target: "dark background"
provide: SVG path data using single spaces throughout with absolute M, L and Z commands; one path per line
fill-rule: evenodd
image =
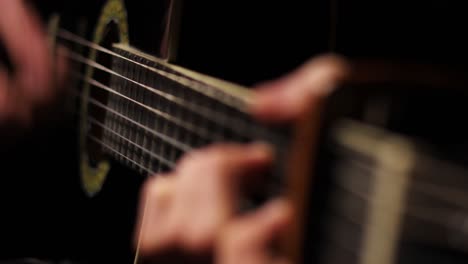
M 468 22 L 461 1 L 359 1 L 341 0 L 332 5 L 330 1 L 318 0 L 306 3 L 289 1 L 274 2 L 270 1 L 186 1 L 183 12 L 179 55 L 175 63 L 191 69 L 249 86 L 262 81 L 276 78 L 292 70 L 310 58 L 331 50 L 330 41 L 333 25 L 336 25 L 336 46 L 333 51 L 354 58 L 373 57 L 466 67 L 468 43 L 464 35 Z M 131 257 L 130 246 L 137 193 L 142 179 L 120 167 L 114 168 L 102 194 L 93 199 L 87 199 L 81 191 L 77 171 L 76 136 L 73 122 L 59 115 L 53 122 L 41 123 L 30 132 L 16 137 L 15 141 L 3 142 L 0 149 L 2 191 L 0 195 L 1 220 L 0 235 L 3 244 L 0 254 L 5 258 L 17 256 L 70 257 L 85 259 L 92 256 L 93 260 L 111 258 L 118 263 L 128 263 Z M 154 55 L 157 49 L 160 29 L 161 1 L 126 1 L 129 18 L 131 44 Z M 89 17 L 92 26 L 104 1 L 35 1 L 45 20 L 51 11 L 57 10 L 63 13 L 63 25 L 72 30 L 78 16 Z M 335 14 L 336 20 L 332 20 L 331 13 Z

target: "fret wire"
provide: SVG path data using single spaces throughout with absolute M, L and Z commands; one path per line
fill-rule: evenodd
M 213 138 L 216 135 L 211 135 L 208 131 L 203 128 L 195 126 L 182 120 L 173 117 L 163 112 L 148 106 L 137 101 L 120 93 L 105 85 L 91 78 L 83 76 L 83 75 L 72 71 L 72 74 L 81 79 L 96 87 L 104 90 L 113 94 L 121 97 L 126 100 L 146 109 L 151 112 L 184 128 L 192 132 L 197 133 L 201 136 L 207 139 Z M 125 110 L 128 112 L 128 109 Z
M 176 126 L 175 126 L 173 130 L 173 137 L 180 140 L 181 141 L 183 141 L 183 139 L 181 139 L 180 134 L 182 133 L 180 127 Z M 177 158 L 177 152 L 173 147 L 171 150 L 170 156 L 170 160 L 176 160 Z M 180 113 L 180 112 L 178 108 L 172 107 L 172 115 L 175 116 L 182 116 L 178 114 Z
M 172 162 L 159 155 L 158 155 L 147 149 L 144 146 L 140 145 L 136 142 L 114 131 L 109 127 L 93 118 L 89 117 L 88 120 L 95 125 L 96 125 L 102 128 L 116 136 L 125 141 L 140 149 L 148 154 L 152 157 L 157 159 L 161 162 L 165 163 L 166 165 L 170 167 L 174 167 L 175 163 Z
M 143 109 L 134 105 L 133 105 L 131 109 L 131 112 L 134 119 L 138 122 L 143 124 L 141 118 L 141 113 Z M 136 99 L 134 100 L 141 102 L 142 102 L 139 98 L 139 91 L 142 89 L 136 89 L 136 87 L 131 87 L 131 97 Z M 139 130 L 133 130 L 133 139 L 135 142 L 139 142 L 143 139 L 143 135 L 141 135 Z M 139 71 L 134 70 L 133 73 L 133 80 L 134 78 L 137 82 L 141 82 L 140 78 Z M 140 156 L 135 155 L 138 153 L 134 152 L 135 158 L 133 159 L 139 160 L 140 163 L 143 164 L 141 159 L 145 156 L 143 155 L 138 155 Z M 138 143 L 141 144 L 143 143 Z
M 165 142 L 169 143 L 178 148 L 184 152 L 188 152 L 193 148 L 181 142 L 180 142 L 169 137 L 154 130 L 143 125 L 138 123 L 124 115 L 110 108 L 95 100 L 95 99 L 90 98 L 88 99 L 89 103 L 90 103 L 108 111 L 128 121 L 129 122 L 134 124 L 158 137 L 164 142 Z
M 142 110 L 140 107 L 137 111 L 138 121 L 140 123 L 142 123 L 147 126 L 148 124 L 147 120 L 148 114 Z M 147 135 L 146 131 L 141 132 L 140 130 L 138 134 L 137 140 L 140 145 L 147 146 L 149 145 L 147 141 Z M 137 95 L 135 98 L 139 101 L 146 105 L 145 102 L 144 94 L 145 90 L 143 89 L 136 89 L 136 93 Z M 145 71 L 141 72 L 139 72 L 137 81 L 140 83 L 143 81 Z M 149 156 L 142 155 L 141 154 L 140 159 L 141 164 L 146 164 L 146 161 Z M 146 166 L 150 166 L 152 165 L 148 165 Z
M 149 138 L 150 144 L 149 142 L 149 147 L 151 151 L 156 152 L 154 151 L 158 144 L 158 142 L 153 138 Z M 154 119 L 147 119 L 152 121 L 150 121 L 149 125 L 155 129 L 157 128 L 157 122 L 160 120 Z M 150 94 L 153 96 L 145 96 L 146 99 L 148 104 L 152 101 L 150 100 L 155 100 L 155 98 L 162 98 L 159 96 L 154 96 L 154 94 Z M 149 166 L 154 167 L 155 161 L 154 159 L 150 158 L 148 162 L 149 162 Z M 155 79 L 151 79 L 151 80 L 152 85 L 155 81 Z
M 130 109 L 132 105 L 130 103 L 131 101 L 127 99 L 123 105 L 122 111 L 119 111 L 123 114 L 124 114 L 136 122 L 135 118 L 131 115 Z M 129 91 L 133 90 L 132 89 L 132 83 L 125 83 L 122 88 L 121 93 L 124 93 L 129 94 Z M 132 138 L 132 129 L 130 125 L 125 127 L 124 131 L 127 136 L 127 137 Z M 127 156 L 131 155 L 133 153 L 127 143 L 125 147 L 125 152 Z M 128 68 L 128 76 L 132 76 L 131 74 L 134 67 L 134 64 L 130 64 Z
M 215 91 L 210 93 L 208 90 L 197 87 L 200 83 L 183 76 L 172 73 L 155 68 L 136 61 L 128 58 L 117 53 L 85 39 L 80 36 L 73 33 L 62 28 L 60 28 L 57 32 L 56 36 L 69 41 L 75 44 L 79 44 L 87 47 L 91 49 L 97 50 L 115 57 L 120 58 L 156 73 L 169 79 L 185 86 L 189 86 L 191 89 L 214 99 L 220 101 L 237 109 L 240 111 L 244 112 L 245 110 L 243 106 L 246 100 L 242 98 L 238 98 L 241 102 L 241 106 L 232 102 L 231 100 L 222 100 L 218 97 L 215 96 L 220 93 L 225 93 L 225 91 L 221 90 L 217 87 L 209 86 Z
M 122 100 L 125 98 L 119 97 L 118 100 L 118 108 L 116 109 L 115 110 L 123 114 L 126 113 L 127 116 L 128 114 L 128 109 L 127 109 L 129 104 L 128 100 Z M 124 124 L 118 127 L 120 132 L 127 136 L 129 132 L 130 126 L 130 124 L 128 124 L 124 123 Z M 121 86 L 119 86 L 119 92 L 122 93 L 126 91 L 124 90 L 127 90 L 130 83 L 126 82 L 123 82 Z M 128 151 L 127 143 L 123 144 L 120 144 L 121 152 L 126 153 L 128 153 L 129 149 Z M 134 64 L 125 64 L 124 63 L 125 67 L 122 72 L 128 75 L 128 74 L 130 67 Z
M 142 103 L 146 105 L 150 105 L 151 101 L 149 97 L 147 97 L 148 91 L 145 89 L 140 89 L 139 91 L 139 95 Z M 149 126 L 155 127 L 152 123 L 152 118 L 148 115 L 140 111 L 141 118 L 142 122 L 143 122 Z M 146 131 L 143 135 L 142 141 L 145 146 L 151 147 L 150 139 L 147 134 Z M 148 77 L 147 71 L 143 71 L 141 77 L 142 78 L 140 82 L 147 82 L 148 80 L 147 75 Z M 148 166 L 152 166 L 151 161 L 150 163 L 151 157 L 148 156 L 141 160 Z
M 119 126 L 118 121 L 118 117 L 106 111 L 105 123 L 110 123 L 110 125 L 111 131 L 106 131 L 107 133 L 116 131 L 120 131 L 119 130 L 121 126 Z M 113 109 L 117 109 L 119 104 L 118 101 L 119 97 L 110 95 L 108 97 L 108 106 Z M 122 141 L 117 137 L 110 135 L 110 139 L 114 142 L 116 150 L 120 151 L 121 152 L 122 145 Z M 117 90 L 118 88 L 119 90 L 119 83 L 116 82 L 116 78 L 115 76 L 111 76 L 111 85 L 114 84 L 113 86 L 115 86 Z M 118 132 L 116 133 L 120 135 L 120 133 Z
M 210 120 L 218 124 L 219 125 L 227 127 L 235 131 L 241 135 L 245 131 L 243 123 L 236 120 L 235 125 L 231 125 L 231 123 L 225 121 L 231 118 L 225 115 L 220 112 L 216 112 L 212 111 L 208 108 L 198 105 L 192 103 L 188 101 L 170 94 L 154 88 L 131 79 L 108 68 L 103 65 L 91 60 L 86 58 L 81 55 L 71 51 L 66 54 L 71 59 L 84 64 L 118 77 L 133 83 L 158 95 L 164 98 L 169 101 L 173 102 Z
M 162 146 L 160 149 L 160 155 L 164 155 L 166 152 L 167 149 L 167 152 L 170 152 L 169 146 L 166 144 L 162 144 Z M 163 134 L 164 134 L 168 135 L 169 123 L 167 122 L 163 122 Z M 164 104 L 162 104 L 166 111 L 169 112 L 169 105 L 167 102 Z M 163 166 L 162 168 L 162 164 L 159 164 L 158 167 L 158 172 L 162 172 Z
M 126 160 L 130 162 L 144 170 L 152 175 L 153 175 L 157 174 L 150 169 L 142 166 L 127 156 L 116 150 L 108 145 L 104 142 L 91 135 L 88 135 L 88 137 L 96 143 L 110 150 L 111 152 L 120 156 Z

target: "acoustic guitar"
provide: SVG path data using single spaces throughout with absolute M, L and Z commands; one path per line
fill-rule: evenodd
M 423 134 L 423 129 L 410 132 L 413 120 L 422 120 L 421 114 L 413 108 L 404 108 L 408 90 L 420 95 L 427 87 L 435 88 L 436 97 L 448 93 L 450 99 L 463 96 L 446 87 L 464 88 L 466 84 L 459 75 L 444 75 L 440 69 L 383 67 L 384 79 L 374 78 L 373 83 L 364 86 L 343 88 L 319 105 L 313 105 L 296 123 L 281 127 L 274 127 L 254 121 L 245 109 L 252 95 L 247 87 L 201 73 L 177 64 L 178 40 L 182 2 L 175 0 L 164 2 L 158 12 L 164 22 L 156 39 L 159 48 L 153 53 L 141 50 L 133 43 L 127 3 L 121 0 L 108 0 L 100 4 L 95 21 L 77 20 L 58 15 L 50 18 L 49 32 L 54 42 L 69 47 L 68 57 L 72 65 L 69 110 L 77 117 L 79 183 L 83 194 L 91 204 L 112 187 L 109 183 L 116 179 L 113 170 L 127 169 L 140 176 L 139 181 L 165 171 L 171 170 L 181 156 L 194 149 L 218 142 L 232 141 L 237 142 L 266 141 L 274 145 L 279 156 L 263 187 L 247 194 L 240 210 L 247 210 L 276 195 L 287 195 L 292 201 L 298 214 L 283 241 L 281 249 L 295 264 L 310 261 L 317 263 L 404 263 L 413 259 L 415 255 L 434 255 L 434 248 L 464 252 L 464 236 L 456 233 L 461 230 L 461 216 L 456 223 L 439 221 L 447 216 L 463 212 L 464 188 L 454 188 L 454 182 L 463 182 L 464 169 L 450 162 L 445 164 L 425 150 L 415 139 Z M 453 252 L 440 258 L 444 264 L 450 259 L 466 259 Z M 454 176 L 446 179 L 431 174 L 440 169 L 439 175 L 455 171 Z M 408 253 L 408 244 L 424 247 Z M 92 225 L 97 219 L 90 215 L 86 224 Z M 333 47 L 337 38 L 332 34 L 330 41 Z M 456 238 L 444 242 L 446 235 Z M 423 109 L 429 112 L 430 108 L 426 104 Z M 434 144 L 435 138 L 429 138 L 429 142 Z M 138 251 L 133 259 L 138 262 Z M 412 103 L 419 101 L 410 96 Z M 457 129 L 456 122 L 450 122 Z

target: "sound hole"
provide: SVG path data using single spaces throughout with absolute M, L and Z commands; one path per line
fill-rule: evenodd
M 92 165 L 96 165 L 99 161 L 103 159 L 105 150 L 102 144 L 103 136 L 105 132 L 105 128 L 103 126 L 107 110 L 101 106 L 105 106 L 106 106 L 109 98 L 109 92 L 105 90 L 90 84 L 89 98 L 94 100 L 100 103 L 100 106 L 96 104 L 89 104 L 88 120 L 89 126 L 88 148 L 90 160 Z M 111 50 L 113 44 L 119 42 L 119 31 L 118 24 L 112 21 L 105 28 L 102 40 L 99 44 L 105 48 Z M 97 69 L 95 69 L 93 74 L 92 79 L 106 86 L 110 86 L 111 75 L 107 72 Z M 112 55 L 100 51 L 96 51 L 96 62 L 101 65 L 109 69 L 112 69 Z M 97 143 L 96 139 L 101 141 Z

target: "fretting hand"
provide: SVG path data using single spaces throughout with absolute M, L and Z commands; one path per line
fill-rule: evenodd
M 270 255 L 269 247 L 285 229 L 294 214 L 291 206 L 286 199 L 271 201 L 264 206 L 246 215 L 235 215 L 234 210 L 242 193 L 242 187 L 255 181 L 261 170 L 265 170 L 274 161 L 274 154 L 267 146 L 255 144 L 251 145 L 215 145 L 186 155 L 170 175 L 158 175 L 146 183 L 142 196 L 140 212 L 140 225 L 136 231 L 137 238 L 141 233 L 140 250 L 141 256 L 153 258 L 160 261 L 170 258 L 170 263 L 198 263 L 209 260 L 202 257 L 212 256 L 216 263 L 225 264 L 241 263 L 254 264 L 288 263 L 283 257 Z M 296 71 L 276 81 L 265 83 L 259 86 L 255 93 L 255 99 L 251 109 L 255 117 L 266 122 L 287 122 L 295 120 L 311 104 L 316 100 L 322 99 L 344 80 L 349 79 L 349 66 L 344 59 L 334 56 L 324 56 L 310 61 Z

